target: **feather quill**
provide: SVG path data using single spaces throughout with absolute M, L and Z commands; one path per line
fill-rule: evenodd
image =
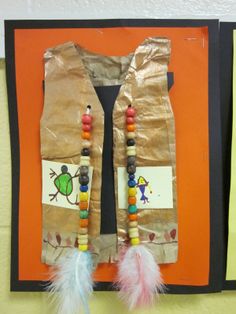
M 120 260 L 118 267 L 117 285 L 120 290 L 119 293 L 119 297 L 126 302 L 130 310 L 137 307 L 147 306 L 153 303 L 154 297 L 157 294 L 164 291 L 164 286 L 161 275 L 159 267 L 156 263 L 154 258 L 151 252 L 145 247 L 141 245 L 136 245 L 128 248 L 126 252 Z
M 64 258 L 60 259 L 60 262 L 54 267 L 52 271 L 51 282 L 47 288 L 50 293 L 51 301 L 57 303 L 58 310 L 57 314 L 75 314 L 80 312 L 83 307 L 85 313 L 89 314 L 88 298 L 91 294 L 93 290 L 92 271 L 92 260 L 90 252 L 82 252 L 77 249 L 72 249 Z

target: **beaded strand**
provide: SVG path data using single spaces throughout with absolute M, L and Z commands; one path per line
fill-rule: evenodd
M 88 251 L 88 219 L 89 213 L 88 202 L 89 198 L 88 191 L 89 177 L 90 155 L 90 149 L 91 143 L 90 141 L 91 137 L 92 121 L 91 108 L 92 107 L 88 106 L 85 114 L 82 115 L 82 135 L 81 133 L 82 141 L 82 147 L 80 161 L 80 172 L 79 181 L 80 185 L 79 200 L 79 207 L 80 225 L 78 239 L 78 247 L 80 251 Z
M 137 213 L 136 198 L 136 194 L 137 194 L 135 177 L 136 167 L 136 157 L 135 134 L 135 111 L 133 107 L 129 105 L 126 111 L 126 125 L 127 135 L 126 133 L 127 140 L 126 144 L 127 162 L 128 184 L 128 212 L 129 226 L 128 230 L 131 246 L 140 244 L 138 225 L 137 219 L 138 219 Z

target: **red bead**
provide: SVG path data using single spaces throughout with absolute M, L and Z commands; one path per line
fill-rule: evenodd
M 82 126 L 82 130 L 85 131 L 89 132 L 90 130 L 91 132 L 91 124 L 83 124 Z
M 83 114 L 82 117 L 82 123 L 87 124 L 91 124 L 92 122 L 92 116 L 88 114 Z
M 135 109 L 132 107 L 128 107 L 126 111 L 126 116 L 129 117 L 134 117 L 135 115 Z
M 133 117 L 127 117 L 126 119 L 126 123 L 129 124 L 134 124 L 134 122 L 135 122 Z

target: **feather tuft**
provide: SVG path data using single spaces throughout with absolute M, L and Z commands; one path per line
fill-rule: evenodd
M 82 252 L 77 249 L 72 249 L 64 258 L 60 259 L 60 262 L 56 266 L 52 268 L 51 278 L 51 282 L 47 288 L 50 293 L 49 295 L 51 298 L 52 302 L 56 302 L 58 307 L 58 314 L 75 314 L 80 312 L 83 307 L 85 313 L 88 314 L 89 312 L 88 299 L 91 294 L 93 290 L 92 271 L 92 260 L 90 252 Z
M 128 249 L 120 261 L 118 267 L 118 272 L 117 285 L 120 290 L 119 293 L 119 297 L 126 302 L 130 310 L 134 308 L 139 307 L 147 306 L 153 303 L 154 296 L 160 292 L 164 292 L 164 286 L 161 275 L 159 267 L 156 263 L 154 258 L 151 252 L 145 247 L 141 245 L 136 245 L 138 246 L 133 246 Z

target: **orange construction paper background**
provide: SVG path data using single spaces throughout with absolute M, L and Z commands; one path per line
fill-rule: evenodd
M 41 250 L 42 224 L 41 197 L 41 168 L 39 124 L 43 106 L 43 93 L 42 82 L 44 74 L 43 54 L 46 48 L 68 41 L 74 41 L 88 49 L 106 55 L 125 55 L 132 51 L 148 36 L 170 37 L 172 44 L 171 60 L 168 71 L 174 72 L 174 85 L 171 89 L 170 96 L 176 123 L 177 167 L 177 178 L 179 245 L 178 262 L 174 264 L 162 265 L 161 268 L 166 284 L 191 285 L 207 285 L 209 276 L 210 234 L 209 181 L 208 96 L 208 27 L 193 28 L 117 27 L 115 28 L 33 29 L 15 29 L 15 55 L 20 151 L 20 184 L 19 207 L 19 280 L 48 280 L 48 267 L 40 262 Z M 116 265 L 103 264 L 98 267 L 94 275 L 96 281 L 112 281 L 116 273 Z

